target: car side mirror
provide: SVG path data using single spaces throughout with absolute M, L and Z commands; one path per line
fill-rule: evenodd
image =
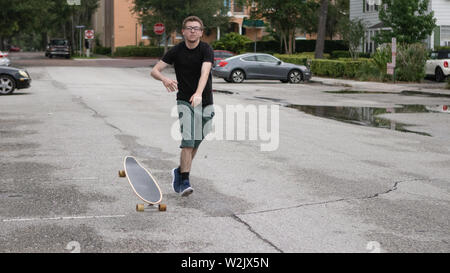
M 277 64 L 277 65 L 281 65 L 282 63 L 282 61 L 278 61 Z

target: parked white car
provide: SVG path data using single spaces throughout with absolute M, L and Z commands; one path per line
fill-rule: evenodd
M 8 53 L 3 53 L 5 52 L 0 51 L 0 66 L 8 66 L 10 65 L 10 61 L 8 57 Z
M 426 65 L 426 74 L 430 76 L 434 76 L 435 80 L 439 82 L 440 82 L 444 81 L 446 77 L 450 76 L 450 50 L 444 50 L 440 51 L 436 51 L 432 52 L 429 60 L 427 60 Z

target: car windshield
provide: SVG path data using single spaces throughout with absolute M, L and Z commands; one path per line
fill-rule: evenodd
M 65 46 L 67 45 L 67 41 L 65 40 L 53 40 L 49 43 L 52 45 L 59 46 Z

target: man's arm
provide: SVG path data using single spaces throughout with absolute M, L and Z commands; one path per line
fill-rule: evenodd
M 154 79 L 162 81 L 168 92 L 173 92 L 177 90 L 178 90 L 178 84 L 176 80 L 173 80 L 164 76 L 161 72 L 169 65 L 163 61 L 159 61 L 153 68 L 151 72 L 151 75 Z
M 207 83 L 209 76 L 211 70 L 212 64 L 211 62 L 203 62 L 201 70 L 201 77 L 200 77 L 197 89 L 193 96 L 190 99 L 191 105 L 194 107 L 200 104 L 202 100 L 202 94 L 205 87 Z

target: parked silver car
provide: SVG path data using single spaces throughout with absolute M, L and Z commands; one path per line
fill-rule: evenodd
M 311 77 L 311 71 L 305 66 L 282 62 L 282 61 L 272 55 L 259 53 L 248 53 L 228 58 L 218 63 L 212 70 L 213 75 L 223 79 L 228 82 L 240 83 L 247 79 L 258 79 L 279 80 L 283 82 L 297 83 L 309 81 Z
M 0 52 L 0 66 L 8 66 L 10 65 L 10 61 L 8 57 L 8 54 L 1 51 Z

